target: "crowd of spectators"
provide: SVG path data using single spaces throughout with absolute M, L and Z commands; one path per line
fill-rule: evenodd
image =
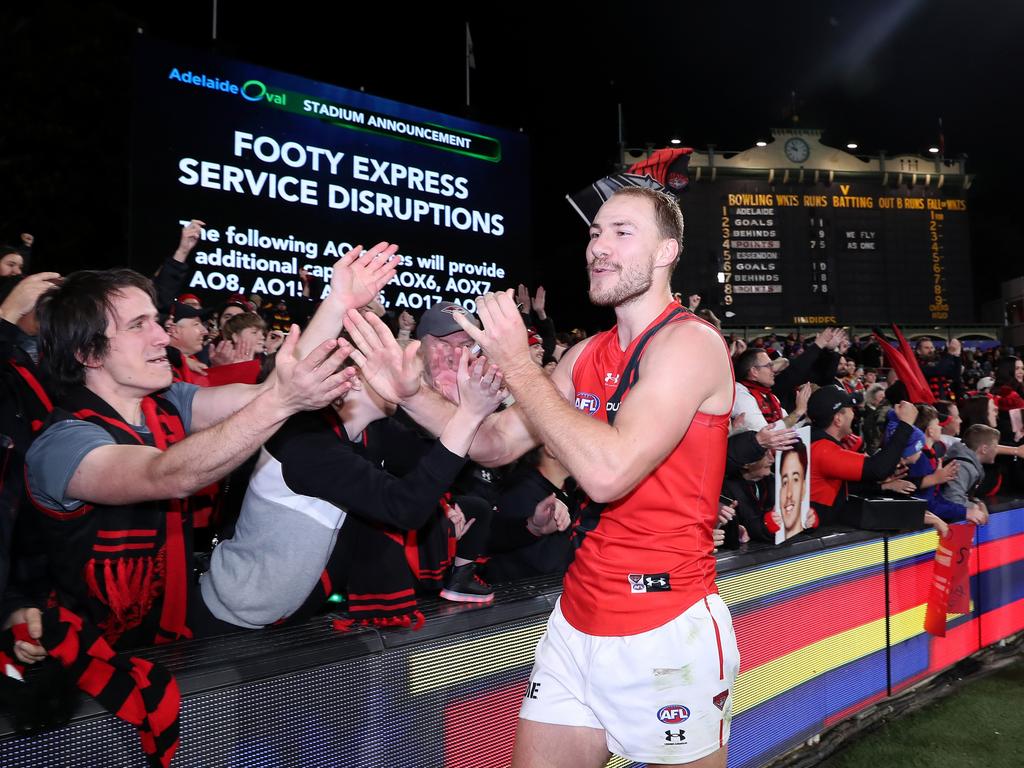
M 305 620 L 329 607 L 343 612 L 339 630 L 355 624 L 417 626 L 424 620 L 417 603 L 425 594 L 475 604 L 493 600 L 493 582 L 563 573 L 573 553 L 573 533 L 584 499 L 566 470 L 542 445 L 512 466 L 485 467 L 466 458 L 479 425 L 508 399 L 498 371 L 474 354 L 472 338 L 453 319 L 462 307 L 442 301 L 418 316 L 384 311 L 376 296 L 396 271 L 395 245 L 353 249 L 335 265 L 326 299 L 317 279 L 302 271 L 303 296 L 291 301 L 233 293 L 211 307 L 187 290 L 191 255 L 205 224 L 195 219 L 182 230 L 179 246 L 150 279 L 128 270 L 31 274 L 31 236 L 0 250 L 0 338 L 3 394 L 0 406 L 0 586 L 4 627 L 25 626 L 10 647 L 19 664 L 31 664 L 47 657 L 50 609 L 61 607 L 94 626 L 114 650 Z M 866 496 L 919 499 L 923 525 L 987 521 L 986 497 L 1024 486 L 1018 455 L 1023 437 L 1024 363 L 1000 346 L 982 352 L 923 339 L 915 351 L 934 402 L 915 404 L 874 341 L 853 340 L 837 327 L 797 336 L 727 337 L 733 354 L 736 395 L 715 543 L 724 548 L 773 546 L 781 529 L 787 540 L 857 520 L 857 507 Z M 517 292 L 535 363 L 549 370 L 586 332 L 554 326 L 544 289 Z M 440 434 L 430 434 L 396 406 L 405 392 L 426 386 L 458 407 Z M 678 301 L 718 326 L 696 295 Z M 776 503 L 775 453 L 780 453 L 780 502 Z M 797 439 L 800 426 L 811 427 L 809 445 Z M 385 362 L 398 374 L 378 375 Z M 811 512 L 799 513 L 806 494 Z

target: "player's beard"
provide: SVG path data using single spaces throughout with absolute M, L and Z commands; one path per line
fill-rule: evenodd
M 653 258 L 645 264 L 633 263 L 625 267 L 619 266 L 615 273 L 617 277 L 613 285 L 600 289 L 595 287 L 593 274 L 590 274 L 589 298 L 595 306 L 610 306 L 614 307 L 629 303 L 643 295 L 650 289 L 653 281 Z M 598 280 L 606 280 L 614 275 L 607 274 Z

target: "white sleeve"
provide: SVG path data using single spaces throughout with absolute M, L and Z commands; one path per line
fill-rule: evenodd
M 767 422 L 760 410 L 754 398 L 745 386 L 737 384 L 732 416 L 734 418 L 741 413 L 745 416 L 743 423 L 736 431 L 758 431 L 766 426 Z

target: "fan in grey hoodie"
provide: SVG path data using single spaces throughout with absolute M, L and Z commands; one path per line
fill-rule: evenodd
M 962 442 L 955 442 L 948 447 L 945 457 L 947 462 L 955 460 L 959 463 L 957 475 L 942 487 L 942 494 L 947 500 L 967 506 L 973 503 L 970 494 L 983 477 L 984 473 L 983 465 L 994 463 L 999 437 L 999 431 L 985 425 L 974 425 L 966 431 Z

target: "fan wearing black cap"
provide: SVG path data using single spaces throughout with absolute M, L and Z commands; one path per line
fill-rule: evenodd
M 848 495 L 847 482 L 881 482 L 894 473 L 911 434 L 918 410 L 911 402 L 901 401 L 894 407 L 900 422 L 891 438 L 879 452 L 871 456 L 842 448 L 841 441 L 851 433 L 855 407 L 860 401 L 860 393 L 849 393 L 837 386 L 819 388 L 809 399 L 807 412 L 812 424 L 811 443 L 811 488 L 810 503 L 817 513 L 822 525 L 835 524 Z
M 205 384 L 202 373 L 206 367 L 194 357 L 203 347 L 207 331 L 204 321 L 209 313 L 176 299 L 172 304 L 165 326 L 169 339 L 167 350 L 168 358 L 174 373 L 174 380 L 200 384 Z
M 465 313 L 460 305 L 449 302 L 439 302 L 430 307 L 422 316 L 415 330 L 415 336 L 421 343 L 419 354 L 423 362 L 423 377 L 426 384 L 449 401 L 457 405 L 459 401 L 457 382 L 457 349 L 468 353 L 475 345 L 474 340 L 455 322 L 454 315 Z M 498 495 L 497 484 L 501 473 L 494 469 L 486 469 L 475 463 L 469 463 L 454 484 L 459 493 L 479 496 L 495 504 Z M 479 328 L 479 321 L 474 315 L 466 313 L 465 317 Z M 409 425 L 421 429 L 401 411 L 403 421 Z

